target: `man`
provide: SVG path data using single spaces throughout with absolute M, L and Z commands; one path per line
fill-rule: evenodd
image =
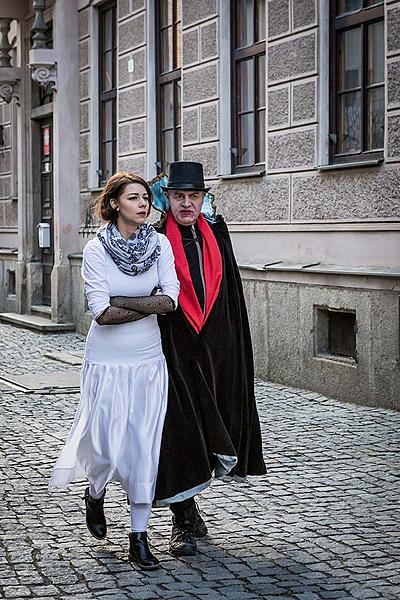
M 227 476 L 238 478 L 265 474 L 259 422 L 254 397 L 254 377 L 251 340 L 241 281 L 226 224 L 220 216 L 209 224 L 201 213 L 204 197 L 209 188 L 205 188 L 202 163 L 182 161 L 171 163 L 167 186 L 162 188 L 168 199 L 170 208 L 165 219 L 155 227 L 167 236 L 172 246 L 178 278 L 181 286 L 178 309 L 159 318 L 163 348 L 169 371 L 169 390 L 167 414 L 164 426 L 155 501 L 160 505 L 169 504 L 173 513 L 170 552 L 176 556 L 193 555 L 197 551 L 196 537 L 206 536 L 207 528 L 196 508 L 194 496 L 209 485 L 213 475 L 218 478 Z

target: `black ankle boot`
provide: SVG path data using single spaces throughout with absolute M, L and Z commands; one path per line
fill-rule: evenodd
M 96 539 L 103 539 L 106 537 L 107 527 L 104 511 L 104 506 L 105 490 L 101 499 L 95 499 L 90 496 L 89 492 L 89 488 L 86 488 L 84 497 L 86 510 L 86 524 L 89 531 Z
M 136 563 L 142 570 L 157 570 L 160 566 L 160 562 L 151 552 L 148 545 L 147 532 L 131 532 L 129 535 L 129 560 Z

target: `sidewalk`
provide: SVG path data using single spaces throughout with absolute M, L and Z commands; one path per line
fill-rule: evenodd
M 127 561 L 127 538 L 130 519 L 125 507 L 125 498 L 118 485 L 110 485 L 105 502 L 110 534 L 102 543 L 89 536 L 84 523 L 83 497 L 84 481 L 70 487 L 68 491 L 48 492 L 49 474 L 65 440 L 79 397 L 78 392 L 23 391 L 0 382 L 0 475 L 0 598 L 135 600 L 190 598 L 201 600 L 315 599 L 400 599 L 400 570 L 399 451 L 400 413 L 345 404 L 315 394 L 262 382 L 257 383 L 256 394 L 262 425 L 268 474 L 265 478 L 252 478 L 248 484 L 227 484 L 217 481 L 199 497 L 199 505 L 209 528 L 209 537 L 199 541 L 198 555 L 178 560 L 167 553 L 171 517 L 167 509 L 155 509 L 150 524 L 150 536 L 164 567 L 160 571 L 147 574 L 136 570 Z M 76 358 L 83 350 L 84 338 L 76 334 L 42 335 L 0 324 L 0 376 L 15 375 L 60 373 L 60 378 L 76 382 L 80 370 Z

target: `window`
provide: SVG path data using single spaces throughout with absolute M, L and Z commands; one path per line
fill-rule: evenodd
M 332 5 L 333 26 L 331 30 L 331 43 L 333 47 L 331 67 L 330 130 L 330 160 L 334 163 L 349 162 L 383 157 L 384 131 L 384 1 L 370 0 L 336 0 Z
M 164 0 L 156 3 L 157 9 L 156 18 L 157 22 L 158 42 L 157 62 L 158 84 L 157 105 L 158 122 L 157 167 L 159 172 L 166 171 L 169 164 L 174 161 L 181 159 L 181 66 L 182 62 L 181 29 L 181 0 Z
M 236 0 L 234 5 L 232 31 L 234 31 L 233 42 L 233 86 L 232 101 L 233 105 L 232 132 L 232 170 L 236 172 L 256 170 L 263 166 L 265 161 L 265 149 L 266 61 L 265 57 L 266 47 L 266 25 L 265 0 Z
M 116 80 L 117 34 L 116 27 L 117 23 L 116 10 L 116 1 L 101 6 L 99 13 L 99 167 L 98 171 L 100 188 L 104 185 L 106 181 L 116 170 L 116 147 L 117 142 L 116 127 L 116 105 L 117 97 Z
M 331 308 L 321 307 L 315 307 L 316 312 L 315 343 L 315 356 L 326 357 L 333 359 L 348 361 L 353 364 L 357 361 L 356 344 L 356 336 L 357 324 L 355 311 L 344 311 Z

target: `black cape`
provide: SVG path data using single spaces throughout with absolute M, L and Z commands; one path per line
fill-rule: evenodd
M 156 502 L 165 499 L 182 500 L 186 496 L 174 498 L 179 494 L 200 486 L 204 487 L 213 475 L 223 475 L 216 455 L 237 456 L 237 465 L 229 472 L 229 476 L 263 475 L 266 471 L 263 459 L 260 426 L 254 396 L 254 372 L 251 339 L 241 280 L 226 224 L 220 216 L 210 227 L 219 245 L 222 258 L 223 273 L 219 294 L 208 318 L 199 335 L 193 330 L 180 307 L 175 311 L 159 318 L 163 349 L 169 370 L 169 385 L 168 404 L 163 433 L 155 498 Z M 163 226 L 156 229 L 164 234 Z

